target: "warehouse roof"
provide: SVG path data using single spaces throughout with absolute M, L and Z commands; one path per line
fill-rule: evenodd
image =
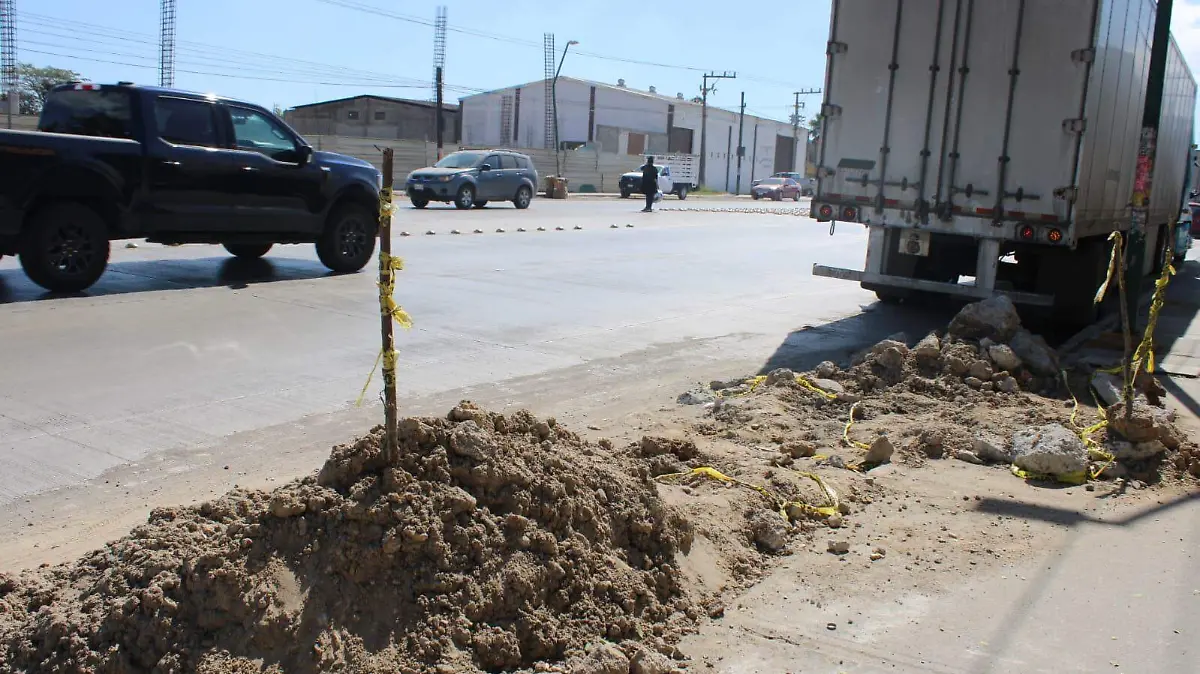
M 684 105 L 700 107 L 699 103 L 694 102 L 688 98 L 681 99 L 674 95 L 666 95 L 656 92 L 635 89 L 622 85 L 617 85 L 596 81 L 565 76 L 560 76 L 559 81 L 571 81 L 586 85 L 620 92 L 628 94 L 661 101 L 676 105 Z M 496 89 L 460 98 L 460 101 L 483 95 L 492 94 L 518 88 L 525 88 L 533 86 L 544 86 L 546 79 Z M 710 105 L 708 109 L 722 111 L 738 115 L 737 111 Z M 757 118 L 784 124 L 790 123 L 757 115 L 747 115 Z
M 364 99 L 370 99 L 394 103 L 431 108 L 436 108 L 435 102 L 390 97 L 368 94 L 360 95 L 294 106 L 291 110 L 296 110 Z M 443 103 L 443 109 L 449 110 L 458 108 L 458 105 L 449 103 Z

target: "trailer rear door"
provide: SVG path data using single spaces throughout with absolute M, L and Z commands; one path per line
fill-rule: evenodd
M 953 205 L 967 215 L 1009 219 L 1046 219 L 1066 217 L 1066 201 L 1054 199 L 1054 190 L 1074 185 L 1083 128 L 1084 103 L 1095 28 L 1096 0 L 968 0 L 962 26 L 958 57 L 963 71 L 958 77 L 949 147 L 941 158 L 946 190 L 953 196 Z

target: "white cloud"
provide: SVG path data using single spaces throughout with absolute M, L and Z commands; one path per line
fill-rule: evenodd
M 1172 15 L 1172 32 L 1187 62 L 1195 74 L 1200 71 L 1200 3 L 1192 2 L 1174 3 Z

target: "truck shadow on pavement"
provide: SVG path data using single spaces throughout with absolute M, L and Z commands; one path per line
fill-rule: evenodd
M 131 261 L 112 263 L 98 282 L 87 290 L 79 293 L 52 293 L 29 281 L 19 268 L 0 269 L 0 305 L 68 298 L 81 298 L 169 290 L 182 290 L 198 288 L 225 287 L 236 290 L 257 284 L 312 279 L 337 275 L 315 260 L 293 259 L 278 257 L 247 260 L 227 257 Z
M 789 333 L 761 367 L 759 374 L 765 374 L 777 368 L 787 368 L 798 372 L 810 370 L 824 360 L 846 365 L 854 353 L 890 336 L 903 332 L 909 344 L 923 337 L 931 331 L 945 326 L 963 304 L 951 301 L 941 302 L 930 301 L 917 305 L 890 305 L 877 302 L 863 305 L 860 313 L 827 323 L 805 325 Z

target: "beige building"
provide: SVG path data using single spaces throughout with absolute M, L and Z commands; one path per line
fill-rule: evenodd
M 284 118 L 294 129 L 303 135 L 330 135 L 369 138 L 436 141 L 436 105 L 431 102 L 367 95 L 353 97 L 303 105 L 285 111 Z M 443 141 L 448 144 L 458 143 L 461 134 L 459 105 L 443 104 Z

